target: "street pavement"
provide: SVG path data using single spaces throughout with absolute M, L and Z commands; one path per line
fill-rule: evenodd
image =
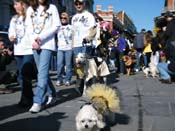
M 157 79 L 149 77 L 150 78 L 146 78 L 142 72 L 130 76 L 122 75 L 121 74 L 118 78 L 114 72 L 108 78 L 108 83 L 111 87 L 115 88 L 119 94 L 120 98 L 121 111 L 116 114 L 116 124 L 112 126 L 105 129 L 105 131 L 175 131 L 175 83 L 169 84 L 163 84 Z M 75 89 L 75 83 L 68 87 L 64 86 L 56 87 L 57 93 L 57 102 L 53 106 L 46 109 L 36 114 L 32 114 L 26 109 L 21 109 L 16 106 L 18 102 L 20 97 L 20 92 L 19 87 L 12 83 L 11 85 L 15 92 L 11 94 L 6 94 L 0 95 L 0 131 L 76 131 L 75 122 L 75 118 L 76 114 L 82 105 L 87 101 L 86 98 L 80 96 Z M 55 72 L 51 72 L 52 80 L 55 85 L 56 80 L 56 76 Z

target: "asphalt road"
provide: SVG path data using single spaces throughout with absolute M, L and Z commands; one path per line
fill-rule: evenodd
M 115 73 L 111 74 L 108 78 L 108 84 L 112 87 L 116 89 L 120 95 L 121 112 L 116 113 L 116 124 L 112 126 L 105 129 L 105 131 L 175 131 L 175 83 L 171 84 L 162 84 L 158 79 L 150 78 L 145 77 L 142 72 L 137 73 L 137 74 L 129 76 L 130 77 L 124 75 L 117 77 Z M 21 109 L 16 106 L 18 102 L 20 97 L 20 92 L 19 87 L 12 83 L 11 85 L 15 92 L 11 94 L 0 95 L 0 131 L 76 131 L 75 124 L 75 116 L 82 104 L 85 104 L 86 98 L 82 97 L 76 92 L 75 88 L 76 88 L 74 83 L 69 87 L 62 86 L 58 87 L 55 86 L 57 91 L 57 102 L 53 106 L 42 111 L 36 114 L 32 114 L 26 109 Z M 54 84 L 56 80 L 56 76 L 54 72 L 50 73 Z

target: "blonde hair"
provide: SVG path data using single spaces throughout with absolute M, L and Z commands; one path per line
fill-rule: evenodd
M 22 4 L 23 5 L 25 5 L 23 7 L 22 16 L 24 16 L 24 21 L 26 17 L 26 12 L 27 8 L 29 5 L 29 1 L 27 0 L 14 0 L 14 2 L 18 2 Z M 18 15 L 19 15 L 19 14 L 18 13 Z

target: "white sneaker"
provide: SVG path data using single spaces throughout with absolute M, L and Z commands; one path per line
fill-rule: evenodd
M 29 112 L 33 113 L 37 113 L 41 111 L 41 105 L 36 103 L 34 103 L 30 109 Z
M 139 72 L 139 69 L 135 69 L 135 72 Z
M 65 84 L 65 86 L 70 86 L 70 82 L 68 81 L 66 81 Z
M 56 101 L 56 97 L 49 96 L 47 101 L 46 104 L 46 105 L 50 105 L 55 103 Z
M 56 84 L 56 86 L 61 86 L 61 81 L 57 81 Z

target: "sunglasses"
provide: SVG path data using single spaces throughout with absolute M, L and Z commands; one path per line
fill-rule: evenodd
M 61 19 L 67 20 L 67 18 L 65 17 L 61 17 Z
M 82 5 L 84 4 L 80 2 L 76 2 L 75 5 L 75 6 Z

